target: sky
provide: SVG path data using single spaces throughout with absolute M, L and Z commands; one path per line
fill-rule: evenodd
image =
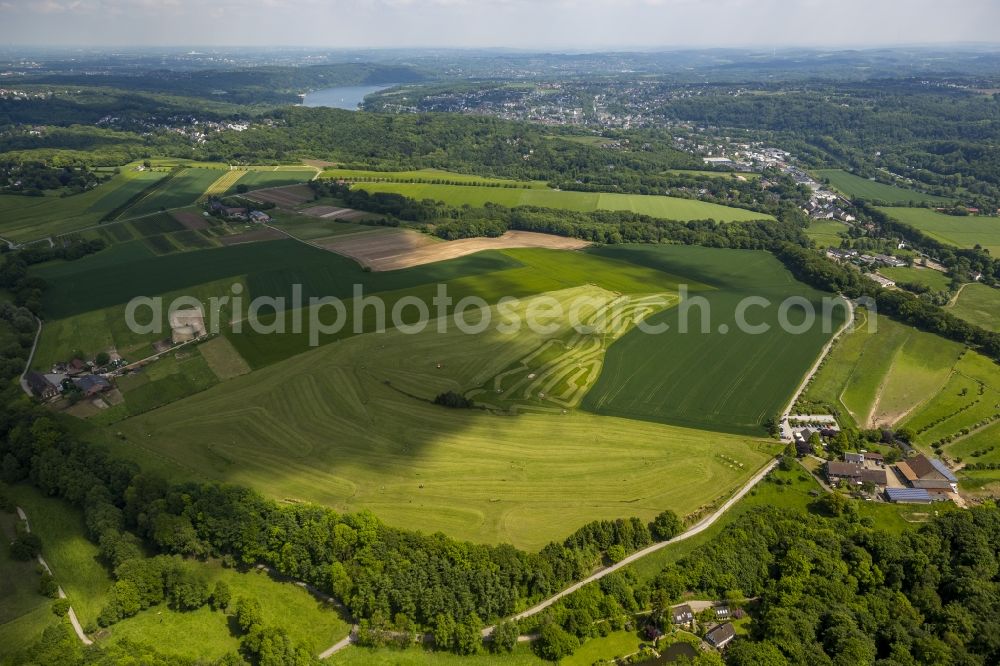
M 311 46 L 333 48 L 424 47 L 509 47 L 536 50 L 772 46 L 866 47 L 890 45 L 998 43 L 999 0 L 0 0 L 0 45 L 71 46 Z

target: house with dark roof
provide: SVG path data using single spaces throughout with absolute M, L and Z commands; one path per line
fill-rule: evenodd
M 860 453 L 852 452 L 844 452 L 844 462 L 858 464 L 863 464 L 864 460 L 864 455 Z
M 888 482 L 886 470 L 882 469 L 862 469 L 860 479 L 862 484 L 869 482 L 880 488 L 885 488 Z
M 34 371 L 30 371 L 25 374 L 25 380 L 29 388 L 34 395 L 42 399 L 47 399 L 58 395 L 59 391 L 57 387 L 49 382 L 41 373 Z
M 690 624 L 694 619 L 694 614 L 692 609 L 689 604 L 684 604 L 672 608 L 671 615 L 672 624 L 681 625 Z
M 722 649 L 730 642 L 734 639 L 736 635 L 734 625 L 728 622 L 714 628 L 706 634 L 705 641 L 717 649 Z
M 874 463 L 880 466 L 884 464 L 884 458 L 883 454 L 876 452 L 865 452 L 863 455 L 865 461 Z
M 826 474 L 828 479 L 831 483 L 843 481 L 848 483 L 861 484 L 861 480 L 862 466 L 856 463 L 835 461 L 829 461 L 826 465 Z
M 89 397 L 111 389 L 112 385 L 107 379 L 99 375 L 88 375 L 73 380 L 74 384 L 85 396 Z

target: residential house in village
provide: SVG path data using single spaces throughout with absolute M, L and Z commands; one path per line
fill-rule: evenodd
M 111 389 L 112 385 L 107 379 L 99 375 L 88 375 L 72 380 L 77 389 L 86 397 L 90 397 Z
M 722 649 L 736 637 L 734 624 L 728 622 L 712 629 L 705 635 L 705 640 L 708 644 L 717 649 Z
M 58 395 L 59 389 L 48 381 L 41 373 L 34 371 L 30 371 L 25 374 L 25 380 L 29 388 L 34 395 L 42 399 L 48 399 Z
M 671 612 L 671 620 L 674 625 L 690 625 L 694 620 L 694 613 L 689 604 L 683 604 L 673 608 Z

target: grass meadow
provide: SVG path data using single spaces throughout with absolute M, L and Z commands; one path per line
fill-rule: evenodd
M 211 388 L 197 395 L 113 426 L 127 436 L 124 442 L 108 434 L 107 441 L 118 453 L 176 478 L 215 479 L 254 486 L 276 498 L 316 501 L 344 511 L 368 508 L 391 524 L 488 542 L 507 541 L 532 550 L 564 536 L 591 519 L 636 515 L 648 519 L 669 506 L 685 516 L 739 484 L 764 462 L 774 445 L 752 438 L 712 433 L 574 411 L 506 416 L 478 410 L 455 410 L 430 405 L 429 398 L 447 389 L 478 385 L 530 349 L 532 341 L 503 334 L 440 334 L 433 330 L 403 338 L 399 331 L 358 336 L 325 346 Z
M 927 202 L 945 204 L 950 202 L 948 198 L 926 194 L 913 190 L 881 183 L 864 178 L 839 169 L 822 169 L 815 172 L 818 177 L 828 179 L 832 187 L 849 197 L 862 199 L 894 205 L 919 204 Z
M 951 306 L 951 313 L 971 323 L 992 331 L 1000 331 L 1000 289 L 977 283 L 972 283 L 964 286 L 955 301 Z
M 815 242 L 818 247 L 839 247 L 842 240 L 844 238 L 849 227 L 844 223 L 833 220 L 811 220 L 808 227 L 805 231 L 806 235 Z
M 803 401 L 824 404 L 836 410 L 846 422 L 863 428 L 875 425 L 895 425 L 915 411 L 946 384 L 964 349 L 961 345 L 898 323 L 883 316 L 877 318 L 875 332 L 869 331 L 868 313 L 859 310 L 856 328 L 841 338 L 803 394 Z
M 916 266 L 912 267 L 881 267 L 878 272 L 895 281 L 913 283 L 924 285 L 935 291 L 947 291 L 951 284 L 951 278 L 939 271 L 923 267 Z
M 519 187 L 528 187 L 538 189 L 547 189 L 546 183 L 542 181 L 523 181 L 508 179 L 486 177 L 434 169 L 429 169 L 398 171 L 380 171 L 328 168 L 320 173 L 319 178 L 343 180 L 354 182 L 387 182 L 410 183 L 447 183 L 467 185 L 479 185 L 486 184 Z
M 707 302 L 707 311 L 694 304 L 686 317 L 693 332 L 680 333 L 683 304 L 650 317 L 649 323 L 666 323 L 670 329 L 662 335 L 649 335 L 635 329 L 610 346 L 600 378 L 583 402 L 584 408 L 600 414 L 660 421 L 693 427 L 748 434 L 763 434 L 762 422 L 780 412 L 834 330 L 842 324 L 846 309 L 837 306 L 830 331 L 822 332 L 819 322 L 800 336 L 783 331 L 778 323 L 778 303 L 794 295 L 806 298 L 820 314 L 822 294 L 796 281 L 774 257 L 764 252 L 661 245 L 597 248 L 591 253 L 684 276 L 710 286 L 696 295 Z M 738 331 L 734 317 L 739 301 L 749 296 L 766 297 L 772 306 L 754 309 L 748 320 L 754 324 L 767 323 L 769 331 L 759 336 Z M 702 312 L 709 314 L 709 330 L 701 332 Z M 793 311 L 788 314 L 791 323 L 800 323 L 802 318 Z
M 454 206 L 481 206 L 491 202 L 510 207 L 533 206 L 588 212 L 599 210 L 630 211 L 654 217 L 679 220 L 712 219 L 722 222 L 767 219 L 771 217 L 755 212 L 694 200 L 663 196 L 583 192 L 533 188 L 528 189 L 463 185 L 448 185 L 381 182 L 372 183 L 364 182 L 355 186 L 371 192 L 391 192 L 418 200 L 428 199 L 439 200 Z
M 900 221 L 913 226 L 939 241 L 960 248 L 972 248 L 979 244 L 995 256 L 1000 254 L 1000 218 L 980 216 L 955 216 L 943 214 L 931 209 L 890 207 L 879 209 L 890 216 Z
M 228 195 L 236 193 L 238 187 L 245 186 L 252 190 L 292 185 L 306 183 L 313 179 L 316 175 L 316 170 L 309 168 L 277 167 L 264 167 L 242 171 L 242 175 L 228 186 L 223 192 Z
M 107 215 L 162 179 L 166 175 L 161 172 L 146 171 L 140 172 L 124 167 L 121 173 L 95 188 L 82 194 L 64 197 L 55 196 L 35 197 L 16 195 L 0 195 L 0 237 L 17 242 L 24 242 L 69 233 L 97 224 Z
M 129 218 L 152 214 L 162 210 L 178 208 L 193 204 L 225 173 L 217 169 L 209 168 L 185 168 L 175 175 L 168 181 L 154 190 L 146 197 L 139 200 L 124 213 L 122 217 Z
M 16 536 L 16 526 L 20 521 L 16 513 L 0 513 L 0 534 L 3 538 L 3 544 L 0 548 L 0 663 L 4 661 L 39 636 L 44 629 L 57 621 L 51 610 L 52 600 L 39 594 L 39 581 L 38 564 L 34 560 L 23 562 L 12 559 L 7 546 Z

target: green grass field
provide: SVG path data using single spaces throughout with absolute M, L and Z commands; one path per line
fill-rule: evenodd
M 122 218 L 133 218 L 154 213 L 163 210 L 183 207 L 195 203 L 224 172 L 217 169 L 207 168 L 185 168 L 160 187 L 152 191 L 149 196 L 142 198 L 123 213 Z
M 872 424 L 894 425 L 916 410 L 945 386 L 964 349 L 961 345 L 906 326 L 881 316 L 876 319 L 876 331 L 869 331 L 869 315 L 859 310 L 856 328 L 841 338 L 803 394 L 803 401 L 825 404 L 838 411 L 846 423 L 868 428 Z
M 913 267 L 886 267 L 878 269 L 880 273 L 897 282 L 907 282 L 925 285 L 934 291 L 946 291 L 950 288 L 951 280 L 946 274 L 936 270 L 915 266 Z
M 880 208 L 883 212 L 900 221 L 911 225 L 941 242 L 961 248 L 973 248 L 978 244 L 994 255 L 1000 254 L 1000 218 L 994 217 L 946 215 L 930 209 L 920 208 L 900 208 Z
M 1000 289 L 977 283 L 972 283 L 964 286 L 950 309 L 953 314 L 971 323 L 993 331 L 1000 331 Z
M 38 534 L 42 541 L 42 554 L 50 566 L 57 581 L 66 593 L 80 621 L 85 626 L 94 624 L 106 601 L 107 595 L 112 579 L 98 559 L 98 547 L 87 539 L 82 512 L 60 500 L 45 496 L 32 487 L 20 485 L 11 487 L 11 494 L 17 504 L 23 508 L 30 522 L 32 531 Z
M 583 402 L 584 408 L 601 414 L 655 420 L 693 427 L 749 434 L 762 434 L 762 421 L 780 412 L 834 330 L 838 329 L 845 315 L 844 307 L 836 307 L 829 331 L 822 331 L 820 319 L 803 334 L 784 332 L 778 324 L 778 303 L 794 295 L 806 298 L 818 314 L 823 312 L 822 294 L 796 281 L 770 253 L 667 245 L 596 248 L 591 253 L 657 269 L 708 284 L 711 288 L 695 295 L 706 300 L 706 309 L 694 301 L 686 316 L 689 332 L 681 333 L 683 305 L 650 317 L 650 324 L 666 323 L 670 328 L 662 335 L 649 335 L 636 328 L 611 346 L 599 381 Z M 738 331 L 735 321 L 736 307 L 748 296 L 766 297 L 772 305 L 748 309 L 747 323 L 769 325 L 768 332 L 757 335 Z M 801 309 L 790 310 L 788 320 L 796 325 L 802 322 Z M 708 313 L 708 329 L 702 332 L 702 313 Z
M 246 186 L 251 190 L 307 183 L 315 177 L 316 170 L 309 168 L 271 167 L 253 169 L 246 171 L 233 183 L 225 190 L 225 194 L 230 195 L 235 193 L 240 186 Z
M 0 513 L 0 535 L 4 542 L 0 546 L 0 663 L 28 645 L 41 634 L 44 629 L 57 621 L 50 609 L 53 600 L 39 594 L 39 581 L 38 564 L 34 560 L 23 562 L 11 559 L 7 545 L 16 537 L 16 526 L 20 521 L 16 513 Z
M 606 636 L 587 640 L 570 656 L 560 661 L 561 666 L 592 666 L 594 663 L 613 660 L 617 657 L 626 657 L 639 651 L 642 644 L 647 643 L 636 631 L 615 631 Z
M 723 222 L 763 219 L 771 217 L 751 211 L 693 200 L 662 196 L 580 192 L 545 189 L 526 189 L 454 185 L 380 183 L 361 183 L 355 186 L 371 192 L 391 192 L 418 200 L 428 199 L 439 200 L 454 206 L 482 206 L 490 202 L 512 207 L 519 206 L 535 206 L 587 212 L 598 210 L 630 211 L 655 217 L 679 220 L 712 219 Z
M 831 186 L 848 197 L 889 204 L 918 204 L 926 202 L 941 203 L 949 203 L 949 199 L 904 188 L 881 183 L 860 177 L 840 169 L 822 169 L 815 172 L 820 179 L 829 179 Z
M 849 227 L 844 223 L 833 220 L 811 220 L 805 234 L 814 241 L 818 247 L 839 247 L 842 240 L 844 238 Z
M 282 218 L 275 218 L 273 225 L 302 240 L 311 241 L 329 238 L 350 233 L 377 232 L 379 228 L 362 225 L 344 221 L 319 219 L 301 215 L 295 215 Z
M 108 214 L 163 178 L 165 173 L 148 171 L 139 172 L 123 166 L 122 172 L 99 186 L 85 193 L 66 197 L 49 196 L 45 197 L 31 197 L 16 195 L 0 195 L 0 237 L 17 242 L 23 242 L 55 235 L 66 234 L 97 224 Z
M 522 357 L 532 341 L 495 332 L 469 336 L 456 330 L 442 335 L 433 328 L 415 336 L 396 331 L 352 337 L 218 385 L 196 396 L 115 425 L 128 439 L 105 438 L 118 453 L 175 478 L 210 478 L 251 485 L 275 497 L 316 501 L 344 511 L 368 508 L 391 524 L 488 542 L 507 541 L 530 549 L 562 537 L 588 520 L 634 515 L 649 518 L 669 506 L 685 516 L 740 483 L 764 462 L 771 445 L 753 439 L 576 412 L 501 416 L 478 410 L 446 409 L 426 401 L 444 390 L 476 386 Z
M 244 572 L 223 568 L 216 561 L 196 565 L 211 589 L 219 579 L 225 581 L 230 588 L 234 605 L 239 597 L 254 598 L 261 602 L 263 618 L 266 624 L 283 628 L 295 642 L 303 645 L 314 654 L 321 652 L 347 635 L 350 627 L 340 616 L 334 606 L 313 597 L 309 592 L 292 582 L 279 582 L 264 571 L 254 569 Z M 101 640 L 112 642 L 126 639 L 156 645 L 162 653 L 183 658 L 207 661 L 218 659 L 227 653 L 239 651 L 239 639 L 231 633 L 228 616 L 206 606 L 194 611 L 178 612 L 161 605 L 115 624 L 102 634 Z

